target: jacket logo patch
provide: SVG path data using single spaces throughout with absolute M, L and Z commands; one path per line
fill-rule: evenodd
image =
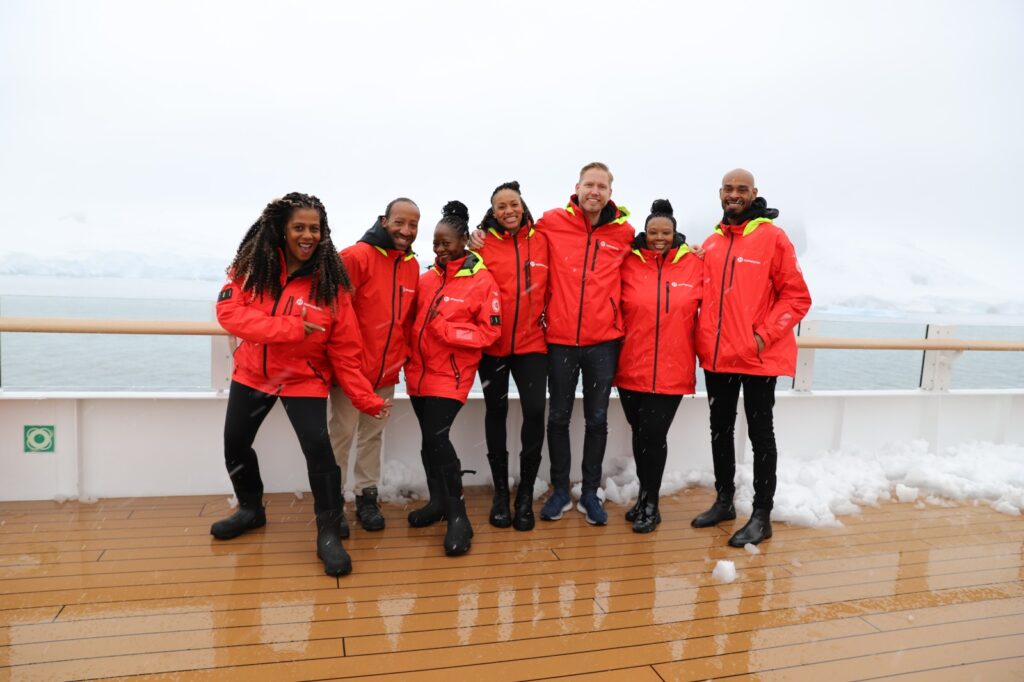
M 492 300 L 492 308 L 495 313 L 501 312 L 500 311 L 500 305 L 499 301 L 497 298 L 493 299 Z
M 739 255 L 736 260 L 737 263 L 748 263 L 758 265 L 763 264 L 759 261 L 747 258 L 746 259 Z
M 501 324 L 501 317 L 498 315 L 491 315 L 490 318 L 490 323 L 494 326 L 500 326 Z
M 444 302 L 448 302 L 453 301 L 458 303 L 462 303 L 466 302 L 462 299 L 445 295 L 443 298 Z
M 218 302 L 230 299 L 233 294 L 233 288 L 228 287 L 222 290 L 218 297 Z
M 531 260 L 528 264 L 532 267 L 539 267 L 548 268 L 548 264 L 540 262 Z

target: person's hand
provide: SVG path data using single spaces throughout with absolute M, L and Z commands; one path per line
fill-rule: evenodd
M 764 340 L 755 332 L 754 337 L 757 347 L 758 355 L 760 355 L 763 350 L 765 346 Z
M 486 232 L 478 227 L 470 233 L 469 248 L 476 250 L 483 247 L 486 239 Z
M 704 248 L 700 245 L 691 245 L 690 247 L 692 252 L 699 258 L 704 259 L 706 252 Z
M 388 417 L 393 406 L 393 403 L 391 399 L 385 399 L 384 405 L 378 413 L 374 415 L 374 418 L 380 420 Z
M 304 333 L 307 336 L 317 331 L 326 332 L 325 328 L 307 321 L 306 322 L 307 309 L 304 305 L 301 313 L 301 317 L 303 321 Z

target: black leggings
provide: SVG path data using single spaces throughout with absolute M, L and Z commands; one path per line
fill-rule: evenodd
M 252 446 L 258 430 L 278 398 L 233 381 L 230 385 L 224 432 L 225 463 L 236 494 L 260 495 L 264 491 L 256 453 Z M 304 397 L 280 397 L 298 439 L 307 464 L 307 471 L 310 476 L 338 471 L 328 434 L 326 412 L 326 398 Z
M 772 510 L 776 485 L 777 450 L 773 426 L 773 410 L 777 377 L 727 373 L 718 373 L 705 370 L 706 385 L 709 399 L 712 450 L 717 493 L 730 497 L 735 493 L 735 462 L 734 429 L 740 392 L 742 387 L 749 436 L 753 449 L 754 509 Z
M 485 418 L 485 434 L 488 451 L 491 455 L 507 452 L 507 427 L 509 377 L 511 373 L 518 390 L 523 417 L 521 432 L 521 456 L 523 460 L 540 460 L 544 440 L 546 388 L 548 367 L 546 355 L 542 352 L 502 357 L 482 356 L 479 369 L 486 409 Z
M 641 488 L 656 495 L 660 489 L 667 458 L 667 434 L 683 396 L 632 391 L 618 388 L 620 402 L 632 432 L 632 446 Z
M 410 401 L 420 425 L 422 438 L 422 448 L 428 462 L 439 473 L 448 466 L 458 463 L 458 458 L 450 438 L 450 429 L 458 413 L 462 407 L 462 403 L 453 399 L 438 397 L 410 396 Z

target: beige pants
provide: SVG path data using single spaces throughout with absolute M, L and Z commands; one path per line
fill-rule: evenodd
M 329 425 L 330 439 L 336 460 L 341 470 L 342 488 L 345 487 L 349 457 L 354 438 L 356 442 L 356 458 L 354 467 L 355 487 L 357 494 L 367 487 L 375 487 L 379 484 L 381 464 L 382 436 L 387 419 L 379 420 L 358 411 L 340 387 L 335 386 L 330 389 L 330 410 Z M 394 398 L 395 386 L 376 388 L 376 394 L 385 399 L 390 400 Z

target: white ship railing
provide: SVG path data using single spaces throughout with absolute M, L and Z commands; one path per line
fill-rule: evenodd
M 217 322 L 0 317 L 0 333 L 124 334 L 209 336 L 211 340 L 211 391 L 25 391 L 0 389 L 0 500 L 229 493 L 228 481 L 223 469 L 222 442 L 224 403 L 232 369 L 230 338 Z M 953 338 L 955 327 L 928 325 L 925 338 L 840 338 L 818 336 L 814 319 L 800 325 L 798 363 L 793 389 L 777 392 L 775 426 L 783 456 L 802 458 L 837 450 L 884 447 L 893 442 L 924 441 L 933 453 L 967 442 L 1024 443 L 1024 376 L 1016 388 L 951 390 L 952 363 L 967 351 L 1023 351 L 1024 341 Z M 811 391 L 816 350 L 922 350 L 920 387 L 910 390 Z M 299 448 L 283 410 L 273 410 L 256 441 L 267 491 L 276 492 L 305 490 L 308 486 Z M 670 431 L 669 470 L 686 471 L 710 468 L 707 400 L 700 394 L 684 401 Z M 420 479 L 419 429 L 407 400 L 398 399 L 384 439 L 384 481 Z M 467 484 L 487 484 L 481 395 L 472 394 L 451 432 L 464 466 L 482 473 L 467 477 Z M 630 430 L 617 404 L 609 412 L 607 472 L 629 457 Z M 27 433 L 41 424 L 53 429 L 56 446 L 47 452 L 30 452 Z M 577 472 L 584 427 L 579 400 L 572 426 L 573 470 Z M 745 418 L 740 408 L 736 428 L 737 459 L 748 460 Z M 510 449 L 514 449 L 521 422 L 518 405 L 509 410 Z

